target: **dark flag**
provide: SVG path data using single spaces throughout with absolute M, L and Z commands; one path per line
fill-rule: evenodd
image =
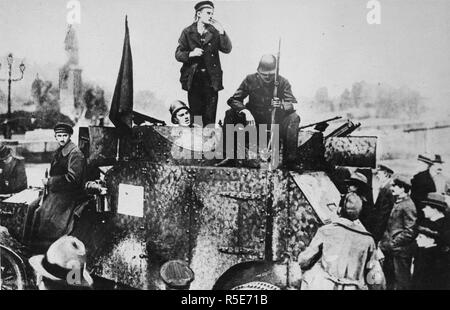
M 119 129 L 120 133 L 129 133 L 131 129 L 132 125 L 133 97 L 133 81 L 132 56 L 130 44 L 128 25 L 127 16 L 125 22 L 125 34 L 122 57 L 120 68 L 112 100 L 109 116 L 115 127 Z

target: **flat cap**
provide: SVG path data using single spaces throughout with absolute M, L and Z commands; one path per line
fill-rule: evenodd
M 67 133 L 71 135 L 73 134 L 73 130 L 72 126 L 66 123 L 60 122 L 56 124 L 54 128 L 55 133 Z
M 347 179 L 344 181 L 351 184 L 355 184 L 365 187 L 369 184 L 368 183 L 367 178 L 363 173 L 359 172 L 355 172 L 351 174 L 351 176 Z
M 390 174 L 392 174 L 395 172 L 392 169 L 385 165 L 381 164 L 378 165 L 378 170 L 385 171 Z
M 401 174 L 396 174 L 398 175 L 394 175 L 393 180 L 393 184 L 401 185 L 406 186 L 409 188 L 411 187 L 411 182 L 410 178 L 405 175 Z
M 438 210 L 442 212 L 444 212 L 447 210 L 448 206 L 447 204 L 444 196 L 436 192 L 431 192 L 433 193 L 428 193 L 427 197 L 422 201 L 423 206 L 427 205 Z
M 201 1 L 197 3 L 194 7 L 195 11 L 199 11 L 203 9 L 204 8 L 208 7 L 214 9 L 214 4 L 210 1 Z

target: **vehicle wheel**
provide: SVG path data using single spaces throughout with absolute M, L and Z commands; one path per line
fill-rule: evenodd
M 253 281 L 255 282 L 250 282 L 237 286 L 234 287 L 230 290 L 279 290 L 281 289 L 277 286 L 266 282 Z
M 26 278 L 25 272 L 23 267 L 12 254 L 5 250 L 0 248 L 0 290 L 22 290 L 25 288 Z

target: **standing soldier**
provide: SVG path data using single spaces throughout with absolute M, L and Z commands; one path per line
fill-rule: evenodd
M 7 194 L 16 193 L 21 191 L 27 188 L 27 178 L 25 168 L 25 163 L 23 159 L 12 155 L 10 148 L 2 144 L 0 146 L 0 194 Z
M 415 206 L 409 195 L 411 185 L 408 178 L 401 176 L 394 177 L 392 188 L 393 194 L 396 200 L 390 215 L 386 231 L 380 243 L 380 247 L 385 256 L 385 261 L 383 267 L 387 282 L 387 288 L 390 289 L 400 290 L 411 289 L 411 269 L 412 259 L 416 246 L 415 239 L 417 235 L 416 227 L 417 223 L 417 214 Z
M 37 229 L 36 234 L 36 241 L 41 245 L 46 247 L 63 235 L 70 233 L 73 227 L 73 218 L 76 208 L 85 197 L 83 188 L 86 175 L 86 161 L 84 155 L 76 145 L 70 140 L 73 130 L 70 125 L 63 123 L 59 123 L 54 127 L 55 137 L 59 145 L 51 163 L 50 174 L 49 178 L 43 179 L 43 184 L 48 190 L 48 194 L 43 201 L 42 205 L 35 211 L 35 221 L 33 226 Z
M 256 73 L 248 75 L 243 81 L 233 96 L 229 98 L 227 102 L 231 109 L 226 112 L 224 124 L 247 124 L 251 125 L 272 124 L 271 115 L 273 109 L 277 109 L 275 116 L 275 124 L 280 124 L 280 134 L 285 144 L 285 164 L 287 168 L 294 169 L 298 168 L 296 162 L 297 145 L 298 141 L 298 130 L 300 122 L 300 116 L 295 112 L 294 105 L 297 101 L 292 92 L 290 82 L 285 78 L 278 75 L 278 87 L 276 97 L 274 97 L 276 66 L 277 61 L 275 55 L 264 55 L 260 61 Z M 249 97 L 248 103 L 244 105 L 244 100 Z
M 223 90 L 222 79 L 222 71 L 219 56 L 219 51 L 226 53 L 230 53 L 232 48 L 231 42 L 223 27 L 217 20 L 213 19 L 214 9 L 214 4 L 210 1 L 201 1 L 195 5 L 195 22 L 183 30 L 178 42 L 178 46 L 175 53 L 176 60 L 183 63 L 181 70 L 181 74 L 180 81 L 182 85 L 182 89 L 188 91 L 188 100 L 189 106 L 194 116 L 202 116 L 203 127 L 209 124 L 215 124 L 218 98 L 218 91 Z

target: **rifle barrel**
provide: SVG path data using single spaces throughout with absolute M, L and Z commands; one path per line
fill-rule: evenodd
M 343 118 L 341 116 L 337 116 L 333 118 L 332 118 L 317 122 L 307 125 L 299 127 L 299 129 L 302 129 L 314 126 L 315 125 L 322 123 L 325 123 L 339 119 Z

